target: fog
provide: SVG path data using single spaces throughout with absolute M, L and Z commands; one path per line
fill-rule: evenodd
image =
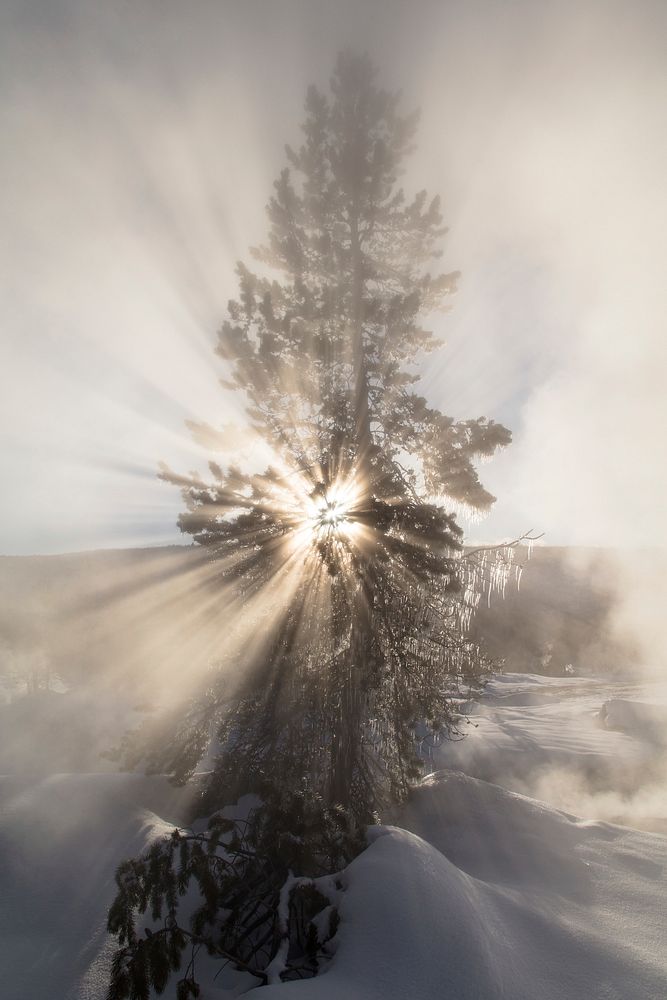
M 242 402 L 220 389 L 212 347 L 234 284 L 233 267 L 265 234 L 264 207 L 284 159 L 283 143 L 297 141 L 305 87 L 312 81 L 325 87 L 339 47 L 368 48 L 387 87 L 403 89 L 405 108 L 422 108 L 418 144 L 405 179 L 406 187 L 441 193 L 448 226 L 444 264 L 463 273 L 451 313 L 432 320 L 446 347 L 423 368 L 426 394 L 456 418 L 487 414 L 512 428 L 515 442 L 483 469 L 484 481 L 499 500 L 489 519 L 468 526 L 473 541 L 497 541 L 535 528 L 552 544 L 638 549 L 664 546 L 666 408 L 663 265 L 667 251 L 665 9 L 664 3 L 415 3 L 198 3 L 194 12 L 177 3 L 103 7 L 59 2 L 6 2 L 2 15 L 2 273 L 0 553 L 56 552 L 180 541 L 175 525 L 181 498 L 154 475 L 160 459 L 182 469 L 202 466 L 207 450 L 187 433 L 186 419 L 223 427 L 251 461 L 256 446 L 242 436 Z M 663 636 L 655 580 L 631 553 L 618 574 L 619 611 L 612 627 L 640 635 L 651 663 Z
M 0 671 L 0 850 L 2 983 L 15 996 L 106 997 L 113 945 L 106 931 L 116 865 L 219 801 L 205 796 L 218 767 L 226 797 L 264 715 L 290 738 L 271 742 L 278 775 L 285 746 L 303 743 L 302 789 L 328 773 L 317 761 L 384 746 L 375 713 L 394 700 L 403 738 L 421 754 L 427 778 L 415 781 L 402 811 L 372 814 L 412 832 L 386 828 L 333 884 L 345 897 L 335 963 L 310 991 L 346 995 L 431 995 L 436 981 L 489 996 L 663 996 L 665 975 L 660 913 L 667 811 L 666 532 L 667 346 L 665 341 L 667 233 L 667 3 L 653 0 L 170 0 L 104 4 L 74 0 L 5 0 L 0 9 Z M 215 337 L 237 286 L 234 266 L 267 236 L 265 208 L 285 159 L 285 144 L 298 145 L 307 85 L 326 90 L 338 51 L 369 52 L 383 87 L 402 92 L 402 108 L 422 110 L 416 145 L 402 180 L 407 193 L 441 194 L 446 225 L 442 270 L 462 273 L 450 310 L 429 319 L 443 346 L 419 364 L 427 401 L 458 421 L 485 415 L 511 428 L 514 440 L 479 471 L 497 502 L 485 519 L 461 514 L 468 551 L 539 534 L 535 553 L 511 549 L 523 571 L 505 580 L 491 556 L 474 580 L 487 587 L 470 633 L 498 667 L 486 687 L 449 666 L 441 735 L 408 714 L 405 693 L 419 675 L 408 656 L 474 594 L 434 605 L 420 588 L 412 615 L 379 668 L 372 644 L 359 682 L 354 616 L 333 644 L 332 580 L 345 567 L 334 551 L 349 518 L 335 479 L 312 484 L 305 468 L 296 487 L 318 514 L 287 502 L 262 544 L 271 488 L 227 547 L 224 568 L 176 528 L 184 500 L 157 470 L 205 471 L 208 460 L 260 470 L 273 458 L 269 444 L 250 429 L 243 394 L 223 387 Z M 280 897 L 279 932 L 301 874 L 292 864 Z M 287 997 L 299 984 L 279 983 L 288 937 L 266 969 Z M 455 628 L 442 641 L 443 661 L 470 637 Z M 350 615 L 368 578 L 348 577 Z M 300 510 L 302 547 L 283 543 Z M 237 474 L 225 508 L 251 486 Z M 285 826 L 275 845 L 306 843 Z M 251 567 L 261 544 L 272 575 Z M 207 986 L 228 995 L 218 964 Z M 362 720 L 345 746 L 347 714 Z M 232 546 L 242 538 L 250 559 L 243 565 Z M 189 779 L 184 789 L 172 789 L 164 776 Z M 226 745 L 230 774 L 219 768 Z

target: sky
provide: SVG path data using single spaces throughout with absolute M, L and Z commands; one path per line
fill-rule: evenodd
M 346 45 L 370 51 L 386 88 L 402 90 L 405 109 L 422 108 L 417 147 L 406 172 L 405 187 L 441 194 L 447 225 L 443 264 L 463 273 L 451 312 L 432 321 L 445 346 L 424 368 L 424 390 L 430 401 L 458 419 L 487 415 L 512 428 L 514 444 L 481 468 L 483 482 L 499 499 L 488 519 L 467 526 L 470 539 L 489 542 L 541 531 L 550 545 L 664 546 L 667 484 L 663 439 L 667 430 L 666 348 L 667 172 L 667 6 L 662 2 L 503 0 L 440 2 L 192 2 L 87 3 L 82 0 L 5 0 L 0 15 L 0 441 L 0 554 L 46 553 L 188 541 L 176 529 L 179 493 L 155 478 L 160 460 L 184 471 L 201 467 L 205 456 L 186 432 L 188 418 L 227 427 L 242 452 L 249 447 L 232 427 L 244 421 L 240 401 L 220 389 L 214 339 L 235 289 L 234 264 L 266 235 L 265 206 L 284 159 L 283 144 L 298 142 L 304 95 L 311 81 L 326 89 L 337 51 Z

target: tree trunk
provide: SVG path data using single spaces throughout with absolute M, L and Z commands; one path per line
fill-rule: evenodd
M 331 802 L 349 808 L 352 804 L 354 778 L 358 775 L 363 755 L 364 681 L 371 667 L 372 645 L 372 594 L 367 577 L 367 569 L 362 565 L 351 603 L 351 637 L 345 665 L 340 679 L 341 687 L 336 730 L 332 742 L 332 765 L 330 794 Z M 359 504 L 362 510 L 366 509 L 373 495 L 372 443 L 368 383 L 363 338 L 363 300 L 364 284 L 363 265 L 358 226 L 358 210 L 355 203 L 351 216 L 352 310 L 352 340 L 355 375 L 356 469 L 360 495 Z
M 370 422 L 369 389 L 363 338 L 363 301 L 364 285 L 363 260 L 360 243 L 357 209 L 355 205 L 351 220 L 352 309 L 352 325 L 353 359 L 355 374 L 355 411 L 357 463 L 357 473 L 364 502 L 371 497 L 373 491 L 371 454 L 372 442 Z

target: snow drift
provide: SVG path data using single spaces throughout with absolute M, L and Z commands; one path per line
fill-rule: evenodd
M 106 912 L 115 892 L 114 873 L 119 861 L 143 851 L 153 838 L 169 831 L 182 814 L 187 793 L 170 787 L 163 779 L 124 774 L 90 774 L 86 775 L 53 775 L 34 782 L 6 777 L 0 779 L 0 979 L 2 1000 L 102 1000 L 106 994 L 113 943 L 106 933 Z
M 459 773 L 439 773 L 424 781 L 401 816 L 405 829 L 386 827 L 373 831 L 371 846 L 347 869 L 338 952 L 329 969 L 319 979 L 272 987 L 252 995 L 285 1000 L 450 1000 L 564 1000 L 659 1000 L 667 989 L 666 937 L 663 919 L 667 841 L 659 836 L 576 819 L 537 802 Z
M 597 717 L 604 702 L 656 703 L 655 694 L 592 681 L 506 675 L 493 681 L 476 713 L 467 741 L 442 744 L 434 753 L 438 770 L 422 782 L 404 808 L 387 818 L 393 825 L 371 829 L 369 847 L 345 871 L 336 954 L 318 979 L 270 986 L 251 993 L 260 1000 L 513 1000 L 661 1000 L 667 995 L 667 933 L 664 920 L 667 861 L 667 837 L 590 819 L 600 799 L 577 794 L 586 821 L 556 807 L 553 767 L 569 777 L 594 772 L 599 794 L 616 796 L 608 810 L 621 808 L 623 774 L 633 785 L 633 810 L 640 792 L 651 792 L 644 817 L 666 815 L 662 748 L 633 734 L 604 728 Z M 0 978 L 3 1000 L 104 1000 L 113 945 L 105 930 L 107 909 L 114 894 L 114 867 L 182 820 L 189 793 L 172 789 L 163 779 L 108 773 L 0 778 Z M 226 1000 L 257 982 L 246 977 L 214 978 L 218 964 L 201 968 L 202 1000 Z M 501 782 L 532 791 L 531 797 L 500 786 Z

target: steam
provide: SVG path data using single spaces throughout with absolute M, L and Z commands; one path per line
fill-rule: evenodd
M 665 723 L 667 719 L 667 689 L 663 683 L 645 684 L 640 689 L 630 688 L 625 691 L 626 698 L 614 698 L 605 702 L 597 713 L 582 721 L 583 739 L 588 724 L 616 732 L 606 752 L 589 758 L 584 754 L 572 757 L 567 763 L 539 765 L 524 775 L 511 774 L 506 777 L 507 787 L 550 804 L 569 813 L 592 820 L 610 822 L 667 833 L 667 743 L 665 737 Z
M 497 541 L 532 528 L 546 531 L 548 543 L 636 548 L 665 546 L 666 472 L 661 462 L 667 418 L 664 261 L 667 256 L 667 131 L 663 120 L 667 82 L 662 49 L 667 12 L 662 2 L 512 3 L 366 3 L 197 4 L 196 16 L 176 2 L 149 8 L 94 9 L 79 0 L 5 4 L 2 37 L 3 92 L 3 326 L 7 332 L 0 355 L 0 404 L 3 427 L 0 551 L 26 553 L 179 541 L 174 525 L 181 498 L 154 478 L 159 459 L 177 468 L 200 467 L 215 435 L 232 459 L 257 447 L 231 428 L 244 426 L 241 402 L 220 389 L 211 347 L 234 284 L 234 262 L 264 237 L 264 208 L 287 141 L 295 142 L 305 85 L 325 79 L 339 46 L 368 47 L 388 87 L 403 87 L 406 107 L 422 106 L 419 145 L 404 184 L 442 193 L 450 229 L 445 261 L 464 275 L 452 312 L 433 321 L 448 347 L 424 369 L 426 394 L 453 416 L 485 413 L 514 428 L 515 444 L 485 469 L 485 481 L 500 500 L 488 521 L 474 526 L 475 541 Z M 636 635 L 647 667 L 658 663 L 664 640 L 660 574 L 629 553 L 613 570 L 618 606 L 609 628 Z M 200 428 L 193 441 L 184 420 Z
M 534 776 L 532 781 L 511 783 L 512 789 L 545 802 L 568 813 L 595 821 L 615 823 L 662 833 L 667 832 L 667 758 L 662 754 L 658 760 L 653 761 L 648 776 L 645 770 L 629 772 L 636 781 L 634 788 L 599 787 L 595 779 L 566 767 L 556 767 L 545 770 Z

